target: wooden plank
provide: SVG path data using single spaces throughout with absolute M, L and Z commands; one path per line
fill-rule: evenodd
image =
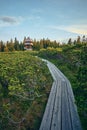
M 72 130 L 71 125 L 70 113 L 68 105 L 69 102 L 68 101 L 67 95 L 68 97 L 66 90 L 66 81 L 62 81 L 62 87 L 61 85 L 62 89 L 62 130 Z
M 70 113 L 72 126 L 72 130 L 82 130 L 81 124 L 77 110 L 77 108 L 75 104 L 75 102 L 71 96 L 68 96 L 69 103 Z M 69 95 L 70 91 L 69 90 L 71 89 L 67 89 Z M 68 83 L 68 85 L 69 85 L 69 84 Z
M 71 85 L 68 79 L 67 78 L 66 84 L 67 82 L 67 87 L 69 96 L 71 97 L 74 102 L 75 102 L 74 94 L 73 93 Z
M 47 104 L 44 115 L 42 121 L 40 128 L 40 130 L 50 130 L 51 123 L 53 110 L 55 101 L 56 91 L 56 82 L 54 82 L 51 90 L 49 98 Z
M 49 62 L 47 62 L 51 65 L 49 66 L 53 66 L 52 67 L 56 73 L 56 80 L 59 79 L 63 79 L 63 78 L 58 71 L 57 67 L 53 64 Z
M 57 81 L 58 85 L 57 83 L 57 89 L 56 98 L 54 106 L 53 117 L 51 126 L 51 130 L 61 130 L 61 82 L 59 81 Z
M 70 82 L 67 78 L 68 77 L 64 77 L 66 76 L 55 66 L 55 67 L 58 71 L 58 72 L 62 77 L 62 79 L 66 80 L 66 83 L 70 85 L 67 86 L 69 90 L 69 94 L 73 99 L 75 102 L 74 96 Z
M 74 96 L 73 93 L 70 82 L 69 81 L 63 74 L 55 65 L 50 62 L 46 60 L 47 64 L 48 67 L 51 73 L 54 80 L 49 97 L 47 104 L 42 121 L 41 125 L 39 130 L 82 130 L 79 118 L 76 107 L 75 102 Z
M 56 80 L 56 75 L 53 68 L 49 63 L 48 66 L 48 67 L 54 80 L 55 82 Z

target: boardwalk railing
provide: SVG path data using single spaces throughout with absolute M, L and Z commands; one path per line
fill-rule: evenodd
M 68 80 L 63 74 L 55 65 L 50 62 L 46 60 L 44 61 L 47 62 L 47 65 L 51 73 L 54 80 L 51 90 L 46 107 L 43 117 L 40 127 L 40 129 L 38 130 L 82 130 L 82 129 L 76 107 L 73 93 L 70 82 Z

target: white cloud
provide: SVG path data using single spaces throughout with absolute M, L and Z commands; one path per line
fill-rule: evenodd
M 0 20 L 5 23 L 8 23 L 13 24 L 17 22 L 15 18 L 14 17 L 4 16 L 2 17 L 0 17 Z
M 1 16 L 0 19 L 0 27 L 4 27 L 9 26 L 16 25 L 20 24 L 23 19 L 21 16 L 17 17 L 7 16 Z
M 79 25 L 68 25 L 70 26 L 66 25 L 67 26 L 64 25 L 60 26 L 62 25 L 58 26 L 49 26 L 49 28 L 53 29 L 66 31 L 69 32 L 78 34 L 87 35 L 87 24 L 81 25 L 83 24 Z
M 22 22 L 27 21 L 34 21 L 39 20 L 40 22 L 41 18 L 39 15 L 31 15 L 29 16 L 23 16 L 25 17 L 20 16 L 16 17 L 10 16 L 0 16 L 0 27 L 4 27 L 15 26 L 20 25 Z
M 74 26 L 70 26 L 66 28 L 65 29 L 70 32 L 80 34 L 87 35 L 87 25 L 72 25 Z

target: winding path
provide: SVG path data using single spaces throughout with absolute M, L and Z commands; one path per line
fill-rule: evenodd
M 43 118 L 41 123 L 40 128 L 39 130 L 82 130 L 82 129 L 76 107 L 73 93 L 70 82 L 69 81 L 63 74 L 55 65 L 50 62 L 46 60 L 43 61 L 47 62 L 47 65 L 51 73 L 54 80 L 51 90 L 46 107 Z

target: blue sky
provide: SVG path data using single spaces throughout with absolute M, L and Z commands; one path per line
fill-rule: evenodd
M 38 40 L 44 38 L 48 38 L 51 40 L 63 41 L 68 39 L 69 38 L 77 38 L 77 36 L 80 36 L 87 35 L 87 0 L 0 0 L 0 40 L 6 41 L 15 38 L 16 36 L 18 40 L 22 41 L 24 38 L 24 36 L 28 37 L 29 35 L 32 39 L 36 38 Z

